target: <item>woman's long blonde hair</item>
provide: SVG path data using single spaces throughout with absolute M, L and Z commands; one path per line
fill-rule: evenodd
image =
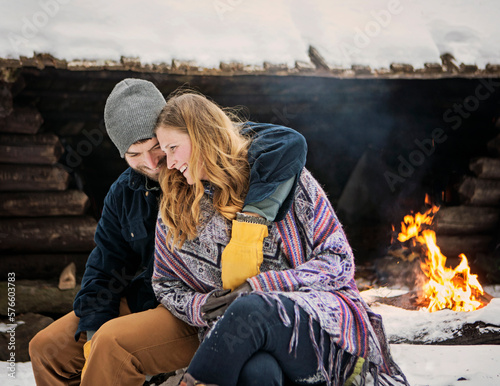
M 176 246 L 181 247 L 185 240 L 195 238 L 197 234 L 197 226 L 200 220 L 200 202 L 204 194 L 204 187 L 200 178 L 202 171 L 214 188 L 213 203 L 216 210 L 227 219 L 231 220 L 235 218 L 237 212 L 241 211 L 248 188 L 250 171 L 247 156 L 247 152 L 250 141 L 239 132 L 241 128 L 236 116 L 228 110 L 224 110 L 204 96 L 190 91 L 181 91 L 170 97 L 158 118 L 155 131 L 166 129 L 183 131 L 189 135 L 192 147 L 189 163 L 190 172 L 194 180 L 193 185 L 189 185 L 183 175 L 177 170 L 164 167 L 160 173 L 159 180 L 162 191 L 160 206 L 161 217 L 168 229 L 169 248 Z

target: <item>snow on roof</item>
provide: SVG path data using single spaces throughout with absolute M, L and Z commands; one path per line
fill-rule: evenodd
M 186 69 L 220 69 L 222 63 L 234 63 L 232 70 L 267 70 L 278 71 L 294 68 L 304 72 L 326 67 L 328 71 L 341 71 L 347 69 L 365 73 L 380 69 L 404 70 L 433 69 L 429 63 L 441 64 L 443 54 L 449 59 L 445 72 L 473 72 L 477 69 L 498 69 L 491 64 L 500 64 L 500 23 L 496 20 L 500 14 L 500 2 L 493 0 L 442 0 L 438 2 L 430 0 L 352 0 L 348 1 L 330 0 L 301 1 L 297 0 L 219 0 L 201 1 L 145 0 L 141 2 L 128 0 L 102 2 L 97 0 L 26 0 L 21 2 L 9 2 L 1 5 L 0 44 L 0 58 L 20 60 L 23 66 L 29 57 L 37 58 L 36 53 L 45 53 L 61 62 L 70 63 L 69 68 L 76 68 L 81 64 L 120 68 L 123 64 L 123 58 L 134 58 L 135 62 L 153 69 L 166 64 L 171 69 L 176 69 L 176 63 Z M 398 67 L 398 63 L 407 65 Z

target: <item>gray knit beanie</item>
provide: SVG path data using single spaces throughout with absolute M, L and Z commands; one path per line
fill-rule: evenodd
M 121 81 L 116 85 L 106 101 L 104 112 L 104 117 L 106 129 L 110 138 L 118 149 L 122 158 L 131 145 L 138 141 L 154 137 L 154 128 L 159 115 L 166 102 L 163 96 L 153 83 L 145 80 L 129 78 Z

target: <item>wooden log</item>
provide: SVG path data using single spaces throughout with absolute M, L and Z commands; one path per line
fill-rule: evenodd
M 51 165 L 56 163 L 64 152 L 64 149 L 57 136 L 51 133 L 46 134 L 30 135 L 0 134 L 0 163 Z
M 69 265 L 64 268 L 59 277 L 59 281 L 58 288 L 62 290 L 71 289 L 75 288 L 76 286 L 76 266 L 74 263 L 70 263 Z
M 378 283 L 382 286 L 392 288 L 397 288 L 406 287 L 412 289 L 422 284 L 426 279 L 420 267 L 420 259 L 416 258 L 412 260 L 406 260 L 390 255 L 375 260 L 374 268 Z
M 414 66 L 410 64 L 400 63 L 392 63 L 390 66 L 390 70 L 395 73 L 413 73 L 414 71 Z
M 370 296 L 366 299 L 371 304 L 375 303 L 375 302 L 389 305 L 411 311 L 415 311 L 420 309 L 429 305 L 429 300 L 426 300 L 421 287 L 417 288 L 402 294 L 393 296 Z M 486 292 L 481 295 L 478 291 L 478 299 L 483 305 L 483 307 L 489 304 L 494 297 Z M 422 283 L 426 283 L 429 280 L 427 279 Z
M 8 116 L 12 113 L 13 108 L 13 104 L 12 100 L 13 98 L 11 92 L 9 88 L 6 84 L 2 83 L 0 83 L 0 118 L 4 118 Z
M 460 186 L 458 191 L 462 202 L 466 204 L 482 206 L 500 206 L 500 180 L 491 180 L 466 177 Z
M 455 257 L 462 253 L 470 257 L 470 255 L 480 252 L 489 252 L 493 251 L 492 241 L 493 243 L 493 237 L 486 235 L 442 235 L 436 234 L 436 242 L 445 256 L 450 257 Z
M 15 83 L 18 78 L 19 80 L 20 74 L 19 68 L 21 67 L 20 59 L 8 59 L 0 58 L 0 81 L 9 84 Z
M 84 272 L 86 262 L 88 257 L 88 253 L 75 253 L 67 254 L 61 253 L 39 254 L 7 254 L 3 253 L 0 257 L 0 272 L 14 272 L 18 280 L 29 280 L 52 279 L 57 278 L 63 269 L 70 263 L 75 263 L 76 267 L 76 273 L 77 277 L 81 277 Z
M 436 225 L 435 230 L 437 234 L 467 234 L 465 235 L 485 233 L 493 231 L 499 225 L 500 217 L 500 208 L 462 206 L 441 208 L 436 215 L 434 219 Z
M 10 165 L 0 164 L 0 191 L 47 191 L 54 190 L 59 191 L 66 190 L 69 184 L 70 175 L 61 167 L 55 166 L 31 166 Z
M 427 336 L 418 336 L 413 339 L 405 337 L 389 337 L 389 343 L 394 344 L 415 344 L 419 345 L 423 344 L 444 345 L 479 345 L 483 344 L 490 345 L 496 345 L 500 344 L 500 326 L 492 326 L 491 324 L 482 322 L 477 322 L 473 323 L 465 323 L 461 326 L 454 328 L 452 332 L 453 335 L 441 340 L 437 340 L 436 333 L 433 339 Z
M 83 217 L 45 217 L 32 219 L 22 218 L 4 219 L 0 220 L 0 250 L 8 251 L 17 253 L 24 252 L 46 253 L 47 252 L 87 252 L 93 249 L 95 245 L 93 239 L 97 223 L 92 217 L 85 216 Z
M 490 179 L 500 179 L 500 159 L 492 158 L 480 158 L 475 160 L 470 163 L 470 170 L 474 172 L 479 178 Z
M 487 145 L 488 151 L 491 156 L 500 156 L 500 134 L 494 138 L 489 141 Z
M 26 86 L 26 81 L 23 75 L 22 77 L 19 71 L 13 78 L 12 77 L 9 83 L 9 87 L 13 98 L 15 99 L 25 88 Z
M 0 132 L 8 133 L 29 134 L 36 134 L 40 128 L 43 122 L 43 119 L 40 113 L 33 107 L 22 107 L 16 106 L 11 114 L 0 120 Z
M 40 331 L 49 325 L 54 321 L 52 318 L 39 314 L 31 313 L 16 315 L 14 327 L 17 324 L 15 328 L 15 358 L 16 362 L 30 362 L 31 360 L 29 353 L 29 343 L 34 336 Z M 0 361 L 7 361 L 10 357 L 11 351 L 8 349 L 11 338 L 11 334 L 4 329 L 0 334 Z
M 330 68 L 326 61 L 316 48 L 312 46 L 309 46 L 309 48 L 308 53 L 311 61 L 318 69 L 325 70 L 329 70 Z
M 45 281 L 32 281 L 16 280 L 15 286 L 16 292 L 16 305 L 15 307 L 16 313 L 23 313 L 32 312 L 37 313 L 66 314 L 72 310 L 73 301 L 76 294 L 79 290 L 81 286 L 76 286 L 76 288 L 68 290 L 59 290 L 56 283 Z M 0 314 L 7 315 L 7 302 L 0 302 Z M 7 293 L 7 282 L 0 282 L 0 291 L 5 294 Z
M 56 216 L 74 216 L 83 215 L 89 206 L 89 199 L 85 193 L 77 190 L 66 190 L 68 191 L 48 192 L 30 192 L 8 193 L 0 193 L 0 217 L 33 217 Z

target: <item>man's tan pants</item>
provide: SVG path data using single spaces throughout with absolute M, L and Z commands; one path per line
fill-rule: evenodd
M 29 348 L 35 379 L 38 386 L 75 385 L 94 386 L 99 385 L 143 385 L 146 376 L 173 371 L 187 366 L 199 345 L 197 328 L 188 325 L 175 317 L 161 305 L 154 309 L 136 313 L 131 313 L 123 300 L 120 309 L 120 316 L 102 325 L 92 338 L 91 352 L 87 362 L 85 377 L 81 380 L 81 370 L 85 362 L 83 354 L 83 346 L 86 341 L 86 334 L 82 333 L 77 343 L 74 338 L 79 318 L 72 312 L 57 320 L 40 332 L 31 340 Z

